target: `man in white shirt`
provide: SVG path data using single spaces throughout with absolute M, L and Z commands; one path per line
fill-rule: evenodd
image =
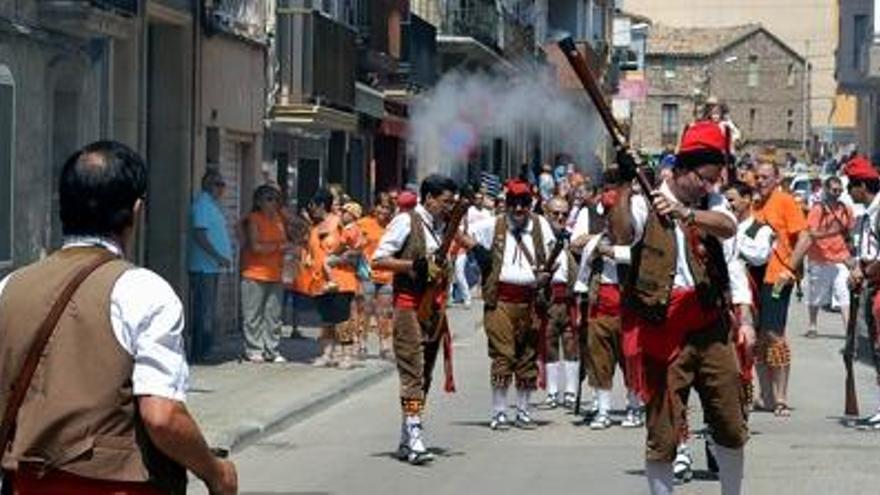
M 722 242 L 736 234 L 736 220 L 723 197 L 715 191 L 726 159 L 727 140 L 720 127 L 711 122 L 701 121 L 690 126 L 684 133 L 672 176 L 650 195 L 653 209 L 645 208 L 646 202 L 631 204 L 625 188 L 619 201 L 623 213 L 613 221 L 613 231 L 619 240 L 634 240 L 630 276 L 624 286 L 624 325 L 637 336 L 638 347 L 624 357 L 636 377 L 634 385 L 646 402 L 647 419 L 646 472 L 651 493 L 655 495 L 673 493 L 673 462 L 686 422 L 686 403 L 691 387 L 698 391 L 714 443 L 723 495 L 740 494 L 744 464 L 744 446 L 748 437 L 736 352 L 733 345 L 725 300 L 730 284 Z M 621 155 L 618 160 L 626 171 L 635 167 L 630 157 Z
M 865 212 L 858 220 L 856 226 L 856 238 L 854 258 L 849 262 L 850 272 L 850 283 L 855 293 L 866 283 L 866 320 L 869 340 L 872 344 L 873 361 L 877 378 L 878 396 L 880 396 L 880 328 L 880 282 L 880 222 L 880 175 L 871 163 L 863 157 L 856 157 L 845 166 L 845 172 L 849 178 L 848 188 L 853 200 L 866 207 Z M 871 429 L 880 429 L 880 405 L 875 414 L 864 420 L 862 426 Z
M 436 174 L 426 177 L 420 188 L 421 202 L 411 210 L 400 213 L 392 219 L 373 254 L 372 267 L 377 270 L 386 270 L 394 273 L 393 288 L 394 313 L 393 332 L 393 345 L 400 382 L 400 398 L 402 413 L 401 435 L 397 457 L 414 465 L 419 465 L 434 459 L 425 445 L 422 419 L 435 363 L 442 343 L 442 339 L 450 337 L 441 326 L 446 324 L 443 306 L 426 319 L 420 318 L 418 311 L 428 284 L 442 267 L 437 267 L 433 261 L 438 250 L 448 217 L 455 203 L 456 183 L 450 178 Z M 447 383 L 451 378 L 447 367 Z
M 574 408 L 577 388 L 579 382 L 578 341 L 571 316 L 575 305 L 571 296 L 577 268 L 573 255 L 569 252 L 567 240 L 563 237 L 569 212 L 568 203 L 560 196 L 552 198 L 545 206 L 544 214 L 553 229 L 558 242 L 563 242 L 564 246 L 556 260 L 548 260 L 548 264 L 555 265 L 548 293 L 546 297 L 548 304 L 546 311 L 541 317 L 542 332 L 545 342 L 538 344 L 546 348 L 538 348 L 545 363 L 546 385 L 547 397 L 545 403 L 551 409 L 559 405 L 560 378 L 564 389 L 561 402 L 567 408 Z M 556 252 L 556 243 L 552 249 Z
M 550 280 L 546 265 L 554 240 L 553 232 L 546 219 L 530 213 L 532 199 L 528 184 L 515 178 L 506 184 L 506 214 L 468 226 L 470 234 L 462 239 L 463 246 L 474 253 L 483 272 L 484 325 L 488 339 L 488 352 L 491 363 L 492 411 L 490 425 L 491 429 L 506 429 L 509 425 L 506 411 L 508 389 L 514 378 L 517 391 L 515 421 L 517 426 L 530 429 L 535 427 L 529 408 L 530 395 L 537 387 L 538 372 L 537 359 L 538 334 L 532 318 L 537 291 Z
M 131 481 L 136 486 L 161 487 L 162 476 L 151 472 L 145 479 L 120 470 L 149 464 L 150 450 L 145 445 L 149 443 L 170 461 L 187 469 L 203 480 L 213 494 L 237 494 L 237 474 L 233 463 L 215 457 L 185 405 L 188 372 L 183 343 L 184 315 L 182 303 L 167 282 L 148 269 L 119 265 L 127 249 L 131 249 L 146 196 L 148 168 L 135 152 L 120 143 L 103 141 L 86 146 L 65 162 L 60 181 L 60 213 L 65 246 L 45 260 L 19 269 L 0 283 L 0 334 L 4 335 L 0 369 L 4 369 L 4 380 L 11 380 L 20 371 L 7 369 L 7 362 L 18 357 L 10 346 L 31 322 L 11 320 L 6 301 L 27 297 L 33 272 L 94 253 L 108 252 L 117 257 L 118 277 L 108 285 L 109 301 L 92 300 L 94 305 L 78 307 L 81 314 L 97 314 L 96 324 L 108 327 L 116 344 L 108 349 L 103 332 L 81 335 L 95 340 L 94 352 L 113 348 L 111 353 L 90 358 L 104 366 L 105 379 L 81 383 L 77 380 L 87 379 L 88 366 L 61 375 L 45 372 L 34 376 L 45 382 L 66 379 L 70 390 L 107 389 L 102 396 L 117 397 L 112 404 L 77 405 L 74 397 L 41 397 L 39 412 L 29 411 L 27 396 L 18 417 L 19 431 L 3 461 L 3 470 L 12 471 L 13 485 L 21 483 L 37 491 L 52 493 L 52 485 L 91 486 L 82 493 L 129 493 L 119 487 L 119 481 Z M 94 422 L 96 415 L 115 429 L 129 433 L 142 427 L 150 438 L 118 445 L 118 458 L 111 467 L 101 466 L 102 455 L 92 455 L 105 439 L 99 433 L 107 425 L 91 424 L 95 436 L 79 457 L 55 459 L 58 452 L 66 452 L 71 430 L 76 437 L 83 423 Z M 53 348 L 50 342 L 42 356 L 40 366 L 63 361 L 66 349 Z M 39 423 L 54 401 L 55 408 L 75 408 L 49 424 Z M 30 461 L 43 459 L 53 468 L 39 473 L 28 468 Z M 26 431 L 46 431 L 32 445 L 18 445 L 29 440 Z M 27 462 L 17 455 L 27 451 Z M 121 377 L 125 383 L 114 383 L 114 377 Z M 101 316 L 102 305 L 106 305 L 107 313 Z M 63 320 L 61 326 L 77 323 Z M 53 339 L 62 339 L 64 335 L 54 334 Z M 129 440 L 121 434 L 115 440 Z M 130 369 L 130 376 L 119 375 Z M 112 416 L 107 409 L 117 409 Z

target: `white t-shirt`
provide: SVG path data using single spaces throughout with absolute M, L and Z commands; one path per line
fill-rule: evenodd
M 157 274 L 145 268 L 133 268 L 123 273 L 116 281 L 111 291 L 109 317 L 114 335 L 122 348 L 135 359 L 132 376 L 134 396 L 150 395 L 185 402 L 188 385 L 189 370 L 185 357 L 183 336 L 184 322 L 183 305 L 171 286 Z M 64 248 L 100 245 L 120 256 L 123 250 L 109 240 L 94 238 L 73 238 L 65 240 Z M 0 295 L 8 283 L 11 275 L 0 281 Z
M 397 255 L 403 247 L 411 231 L 411 220 L 409 211 L 394 217 L 388 225 L 373 255 L 373 260 Z M 443 233 L 443 226 L 434 224 L 433 216 L 421 205 L 416 205 L 415 210 L 422 220 L 426 245 L 426 250 L 428 255 L 435 253 L 439 247 L 439 240 Z
M 534 286 L 536 282 L 535 270 L 519 247 L 509 225 L 505 243 L 503 261 L 499 281 L 511 284 L 527 286 Z M 469 226 L 469 233 L 483 247 L 491 250 L 495 231 L 496 219 L 493 217 L 476 223 Z M 546 256 L 550 256 L 555 237 L 548 221 L 542 217 L 537 217 L 542 234 Z M 529 218 L 521 236 L 522 243 L 532 259 L 536 262 L 534 244 L 532 233 L 535 226 L 533 221 Z

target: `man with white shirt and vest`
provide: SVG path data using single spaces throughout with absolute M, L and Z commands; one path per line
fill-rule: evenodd
M 865 206 L 865 213 L 858 219 L 855 232 L 856 238 L 854 257 L 847 263 L 850 269 L 850 283 L 854 290 L 858 290 L 866 282 L 866 317 L 869 340 L 872 344 L 873 358 L 877 379 L 877 391 L 880 398 L 880 327 L 880 265 L 880 175 L 870 161 L 863 157 L 856 157 L 845 166 L 844 171 L 849 179 L 848 190 L 854 201 Z M 862 428 L 880 429 L 880 405 L 875 414 L 860 422 Z
M 578 278 L 586 288 L 587 310 L 585 314 L 586 347 L 581 351 L 588 364 L 588 380 L 595 393 L 595 413 L 589 420 L 590 428 L 596 430 L 608 429 L 612 423 L 610 416 L 613 379 L 617 366 L 624 370 L 624 382 L 627 388 L 627 415 L 620 425 L 626 428 L 635 428 L 644 425 L 642 404 L 632 387 L 623 362 L 624 336 L 621 331 L 621 303 L 620 280 L 624 279 L 630 259 L 630 245 L 614 245 L 618 242 L 609 228 L 604 230 L 602 239 L 593 253 L 586 253 L 582 260 Z M 603 206 L 606 213 L 610 218 L 615 206 L 614 198 L 607 196 Z
M 469 236 L 464 236 L 462 242 L 465 247 L 472 250 L 482 270 L 484 310 L 484 325 L 488 339 L 488 354 L 491 361 L 492 413 L 489 426 L 494 430 L 505 429 L 510 425 L 507 415 L 508 388 L 514 382 L 517 392 L 515 423 L 519 428 L 530 429 L 535 427 L 529 408 L 530 394 L 537 388 L 538 376 L 537 352 L 538 332 L 533 315 L 538 289 L 549 282 L 550 276 L 545 267 L 554 241 L 553 231 L 545 218 L 530 213 L 532 199 L 528 183 L 517 178 L 506 183 L 506 214 L 469 225 Z
M 421 202 L 412 209 L 398 214 L 388 225 L 373 255 L 372 267 L 377 270 L 386 270 L 394 273 L 393 284 L 394 317 L 393 328 L 393 345 L 400 382 L 400 395 L 402 414 L 401 435 L 398 457 L 415 465 L 423 464 L 434 458 L 425 445 L 422 419 L 433 372 L 440 348 L 442 329 L 419 320 L 417 311 L 430 279 L 439 271 L 450 267 L 437 267 L 433 260 L 440 245 L 448 217 L 455 203 L 456 183 L 450 178 L 434 174 L 423 180 L 420 190 Z
M 185 494 L 188 469 L 205 482 L 212 494 L 237 494 L 237 474 L 233 464 L 214 456 L 184 403 L 188 378 L 183 342 L 184 317 L 182 303 L 167 282 L 150 270 L 136 267 L 124 260 L 124 253 L 131 248 L 147 191 L 148 167 L 136 153 L 120 143 L 103 141 L 86 146 L 65 162 L 59 183 L 61 224 L 64 236 L 64 246 L 45 259 L 15 271 L 0 284 L 0 411 L 19 409 L 11 418 L 9 445 L 3 445 L 2 469 L 15 495 L 47 494 Z M 10 390 L 28 390 L 22 398 Z M 49 308 L 57 305 L 63 312 L 49 312 Z M 60 315 L 55 323 L 50 315 Z
M 567 201 L 559 195 L 550 199 L 544 207 L 544 214 L 553 229 L 557 241 L 566 243 L 556 259 L 547 261 L 555 265 L 550 285 L 546 290 L 545 299 L 547 305 L 539 320 L 545 341 L 540 343 L 539 353 L 545 364 L 547 398 L 544 404 L 553 409 L 559 405 L 560 378 L 562 378 L 564 390 L 561 402 L 567 408 L 574 407 L 578 382 L 578 340 L 573 323 L 572 312 L 576 308 L 573 299 L 572 287 L 577 273 L 577 266 L 573 256 L 568 248 L 568 243 L 564 236 L 569 209 Z
M 651 207 L 643 197 L 631 197 L 628 189 L 622 188 L 619 207 L 623 213 L 612 221 L 615 236 L 622 241 L 633 240 L 631 268 L 623 289 L 624 311 L 622 324 L 635 334 L 638 344 L 636 351 L 624 357 L 636 377 L 634 385 L 646 403 L 647 423 L 646 473 L 651 493 L 664 495 L 673 491 L 673 462 L 678 444 L 686 425 L 686 402 L 690 387 L 697 389 L 715 446 L 723 495 L 740 494 L 744 464 L 744 448 L 748 435 L 741 383 L 726 299 L 730 283 L 722 241 L 736 235 L 736 221 L 723 197 L 715 191 L 726 162 L 727 139 L 719 126 L 710 122 L 697 122 L 684 132 L 672 175 L 650 194 Z M 621 154 L 619 161 L 627 171 L 635 165 L 628 155 Z

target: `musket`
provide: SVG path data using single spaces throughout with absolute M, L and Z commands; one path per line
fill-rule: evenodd
M 853 287 L 851 291 L 850 298 L 849 317 L 846 330 L 846 339 L 843 354 L 843 359 L 846 371 L 845 388 L 845 407 L 844 412 L 845 416 L 854 417 L 859 417 L 859 408 L 853 367 L 856 351 L 856 346 L 857 324 L 858 320 L 860 299 L 861 297 L 860 288 Z
M 544 286 L 538 287 L 538 301 L 542 301 L 542 296 L 548 300 L 552 300 L 552 293 L 548 297 L 547 292 L 552 282 L 552 277 L 557 260 L 564 250 L 566 246 L 566 242 L 570 237 L 570 232 L 563 228 L 557 236 L 553 247 L 544 267 L 542 267 L 543 271 L 550 273 L 550 279 Z M 539 388 L 543 388 L 545 383 L 546 367 L 545 363 L 547 342 L 546 335 L 546 328 L 548 317 L 546 311 L 542 311 L 541 319 L 541 323 L 539 327 L 539 371 L 538 384 Z
M 631 149 L 625 134 L 616 120 L 598 85 L 597 80 L 582 54 L 578 50 L 574 41 L 571 37 L 565 37 L 556 43 L 565 56 L 587 93 L 598 113 L 611 139 L 615 149 L 619 153 L 625 153 Z M 650 201 L 650 193 L 655 189 L 646 176 L 642 166 L 634 155 L 630 155 L 636 163 L 634 175 L 645 195 L 649 198 L 648 205 L 654 204 Z M 664 226 L 672 225 L 667 217 L 661 215 L 660 219 Z
M 444 390 L 451 393 L 455 391 L 452 357 L 452 345 L 448 322 L 444 309 L 450 284 L 450 275 L 447 266 L 449 251 L 459 229 L 461 222 L 467 213 L 471 201 L 463 193 L 456 203 L 451 213 L 438 248 L 434 255 L 434 261 L 436 265 L 442 268 L 437 276 L 433 279 L 429 280 L 417 309 L 417 317 L 419 321 L 424 323 L 429 322 L 434 327 L 430 329 L 429 336 L 439 331 L 444 357 L 444 373 L 445 377 Z

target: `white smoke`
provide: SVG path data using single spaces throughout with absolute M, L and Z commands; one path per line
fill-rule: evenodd
M 519 67 L 515 76 L 452 72 L 447 74 L 428 94 L 414 105 L 410 120 L 410 151 L 416 159 L 420 177 L 435 172 L 459 176 L 464 166 L 481 145 L 491 142 L 495 138 L 502 138 L 511 150 L 514 174 L 520 164 L 530 162 L 525 141 L 532 134 L 544 136 L 542 154 L 545 163 L 549 163 L 556 153 L 566 153 L 572 157 L 579 171 L 595 174 L 599 165 L 597 156 L 603 155 L 598 148 L 603 132 L 597 113 L 582 90 L 565 90 L 560 88 L 552 70 L 545 66 L 533 66 L 525 68 Z

